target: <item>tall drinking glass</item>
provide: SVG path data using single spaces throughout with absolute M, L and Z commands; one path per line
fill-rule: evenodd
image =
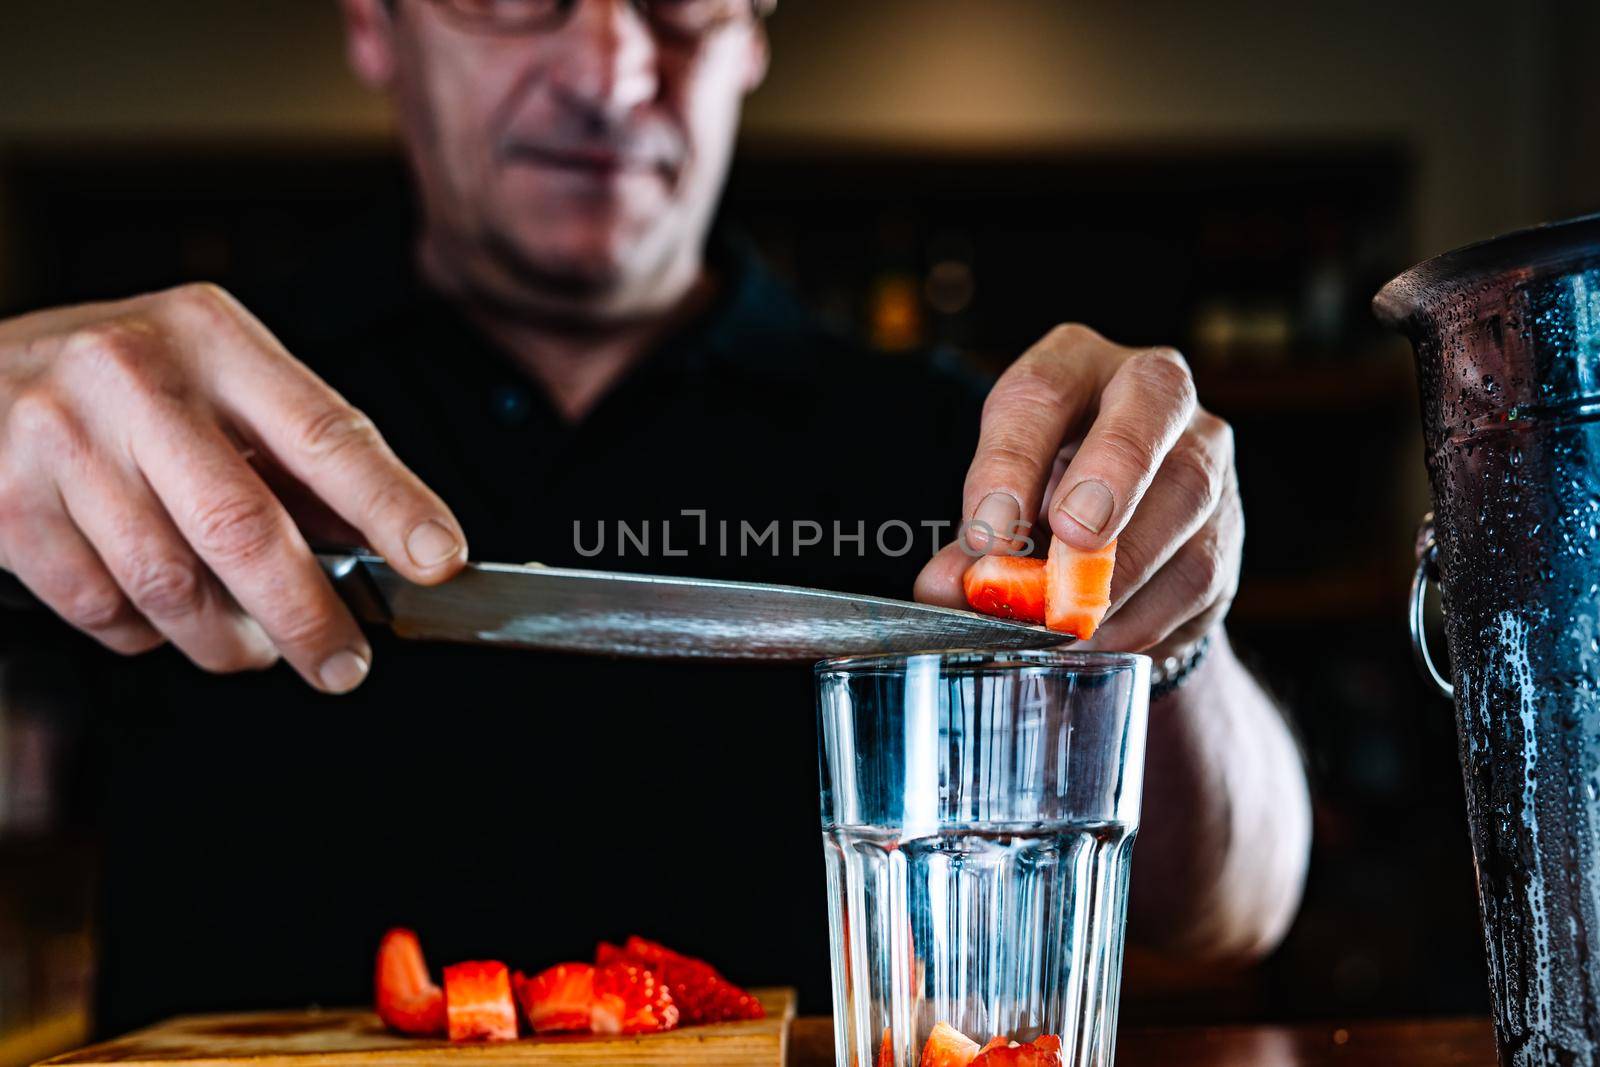
M 915 1067 L 934 1024 L 945 1022 L 981 1044 L 998 1035 L 1022 1042 L 1058 1034 L 1064 1063 L 1073 1067 L 1110 1067 L 1113 1061 L 1130 855 L 1139 818 L 1150 662 L 1140 655 L 1012 651 L 843 658 L 818 664 L 822 813 L 828 880 L 836 1054 L 840 1067 Z

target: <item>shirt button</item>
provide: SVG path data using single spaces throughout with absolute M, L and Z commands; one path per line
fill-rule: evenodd
M 531 405 L 531 399 L 526 389 L 515 385 L 506 385 L 495 388 L 491 395 L 491 407 L 497 421 L 506 426 L 520 426 L 528 421 Z

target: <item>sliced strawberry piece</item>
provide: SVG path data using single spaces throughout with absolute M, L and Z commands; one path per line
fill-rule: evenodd
M 595 1033 L 614 1034 L 639 1034 L 673 1029 L 679 1024 L 680 1014 L 667 987 L 648 966 L 631 960 L 617 960 L 596 969 L 593 979 L 593 997 L 590 1008 L 590 1027 Z
M 515 994 L 531 1029 L 536 1033 L 571 1031 L 584 1032 L 591 1028 L 591 1009 L 594 998 L 594 967 L 585 963 L 562 963 L 549 968 L 530 978 L 518 972 L 512 977 Z
M 682 955 L 659 943 L 637 936 L 630 936 L 626 940 L 622 950 L 628 957 L 652 964 L 658 964 L 669 961 L 679 961 L 691 958 Z
M 1045 626 L 1086 640 L 1092 636 L 1110 606 L 1110 589 L 1115 557 L 1115 539 L 1097 552 L 1084 552 L 1073 548 L 1058 538 L 1050 544 L 1045 574 L 1046 596 Z
M 451 1041 L 498 1041 L 515 1040 L 518 1035 L 516 1006 L 513 997 L 509 973 L 505 965 L 497 961 L 472 961 L 455 964 L 444 969 L 444 985 L 449 1037 Z
M 891 1028 L 885 1028 L 881 1041 L 875 1067 L 895 1067 L 893 1051 L 891 1044 Z
M 375 984 L 375 1005 L 378 1014 L 386 1026 L 401 1033 L 420 1036 L 443 1036 L 446 1032 L 446 1011 L 444 990 L 430 980 L 417 935 L 409 929 L 397 928 L 388 931 L 381 941 L 376 963 Z
M 750 993 L 728 981 L 709 965 L 699 960 L 685 958 L 660 964 L 661 974 L 688 1024 L 701 1024 L 765 1018 L 765 1011 L 759 1000 Z
M 1045 621 L 1047 604 L 1044 560 L 1029 557 L 995 554 L 980 557 L 968 568 L 963 580 L 965 594 L 970 607 L 984 614 L 1039 624 Z
M 764 1009 L 756 997 L 730 982 L 708 963 L 676 952 L 658 943 L 635 936 L 628 938 L 622 950 L 627 958 L 650 968 L 670 991 L 684 1026 L 720 1022 L 765 1018 Z M 601 943 L 597 959 L 615 947 Z
M 603 941 L 598 943 L 595 958 L 595 966 L 602 966 L 616 961 L 635 958 L 625 948 Z
M 940 1022 L 935 1025 L 924 1047 L 919 1067 L 969 1067 L 981 1050 L 978 1044 L 947 1023 Z
M 1061 1039 L 1055 1035 L 1043 1035 L 1030 1044 L 1022 1044 L 1002 1038 L 997 1038 L 990 1042 L 971 1063 L 971 1067 L 1062 1067 Z

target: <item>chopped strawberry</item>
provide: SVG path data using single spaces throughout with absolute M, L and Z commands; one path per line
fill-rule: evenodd
M 620 960 L 635 958 L 625 948 L 603 941 L 598 943 L 595 958 L 595 966 L 602 966 Z
M 450 1041 L 498 1041 L 515 1040 L 518 1035 L 517 1016 L 508 969 L 498 961 L 474 961 L 455 964 L 444 969 L 444 987 Z
M 680 961 L 691 958 L 682 955 L 661 944 L 635 935 L 628 937 L 622 950 L 628 957 L 652 964 L 659 964 L 670 961 Z
M 1110 606 L 1110 589 L 1115 557 L 1115 539 L 1096 552 L 1084 552 L 1073 548 L 1058 538 L 1050 544 L 1045 574 L 1046 596 L 1045 624 L 1051 629 L 1086 639 L 1092 636 Z
M 517 999 L 533 1032 L 588 1031 L 591 1026 L 591 1009 L 594 998 L 595 967 L 585 963 L 562 963 L 549 968 L 530 978 L 519 972 L 512 977 Z
M 1062 1067 L 1061 1039 L 1055 1035 L 1043 1035 L 1030 1044 L 1022 1044 L 1002 1038 L 997 1038 L 990 1042 L 971 1063 L 971 1067 Z
M 891 1044 L 891 1028 L 885 1028 L 880 1044 L 879 1052 L 876 1062 L 876 1067 L 895 1067 L 894 1056 Z
M 748 992 L 726 980 L 711 966 L 699 960 L 681 959 L 661 964 L 661 973 L 687 1023 L 699 1024 L 764 1018 L 765 1013 L 760 1001 Z
M 979 1045 L 948 1024 L 941 1022 L 935 1025 L 924 1047 L 919 1067 L 968 1067 L 979 1053 Z
M 417 935 L 409 929 L 396 928 L 388 931 L 381 941 L 376 963 L 375 998 L 377 1013 L 386 1026 L 401 1033 L 422 1036 L 443 1036 L 446 1032 L 446 1011 L 444 990 L 430 980 Z
M 593 998 L 590 1009 L 590 1027 L 595 1033 L 614 1034 L 636 1034 L 675 1029 L 681 1017 L 669 990 L 647 966 L 628 960 L 618 960 L 598 968 L 593 974 Z
M 1029 557 L 994 554 L 981 557 L 970 565 L 963 580 L 965 594 L 970 607 L 985 614 L 1039 624 L 1046 620 L 1046 605 L 1045 561 Z
M 714 968 L 705 962 L 676 952 L 658 943 L 634 936 L 628 938 L 621 951 L 625 958 L 650 968 L 670 991 L 684 1025 L 764 1018 L 764 1009 L 757 998 L 727 980 Z M 597 962 L 615 959 L 616 947 L 602 943 L 597 952 Z

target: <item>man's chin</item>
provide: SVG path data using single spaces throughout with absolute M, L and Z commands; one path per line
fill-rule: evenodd
M 531 290 L 578 297 L 603 295 L 621 285 L 626 275 L 627 254 L 616 243 L 602 240 L 589 240 L 565 242 L 533 242 L 518 240 L 514 234 L 490 234 L 485 245 L 496 265 L 514 284 Z

